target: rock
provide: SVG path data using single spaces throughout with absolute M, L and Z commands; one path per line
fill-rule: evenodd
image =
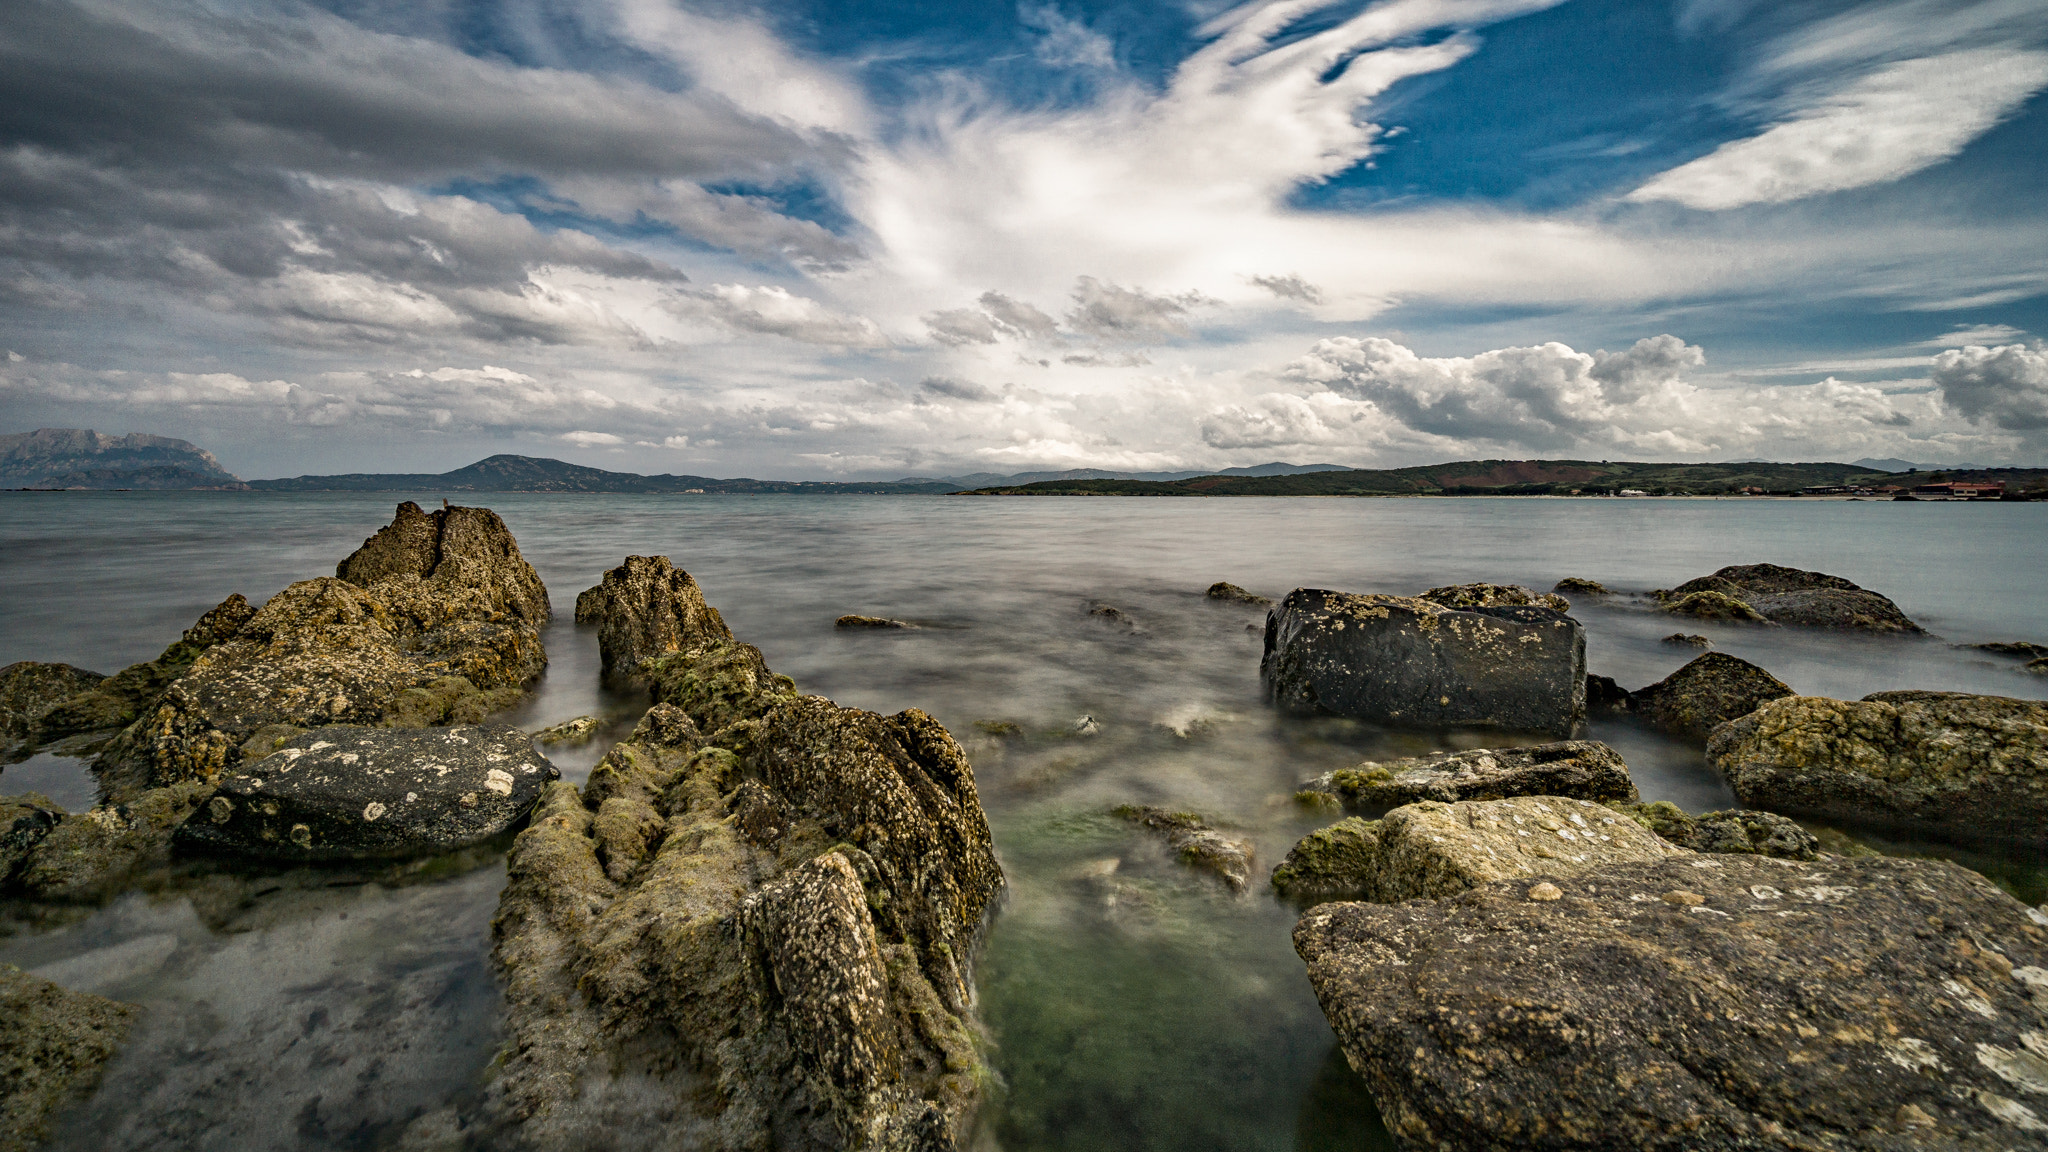
M 1379 849 L 1379 821 L 1352 816 L 1301 838 L 1274 871 L 1270 882 L 1281 895 L 1300 901 L 1364 899 L 1373 882 Z
M 1449 802 L 1529 796 L 1553 796 L 1595 801 L 1634 801 L 1638 794 L 1624 759 L 1606 744 L 1586 739 L 1522 747 L 1439 752 L 1408 759 L 1368 763 L 1334 771 L 1303 785 L 1302 789 L 1335 794 L 1350 808 L 1380 811 L 1423 800 Z
M 1093 600 L 1086 613 L 1098 621 L 1119 626 L 1129 633 L 1137 634 L 1143 631 L 1140 625 L 1126 612 L 1112 605 Z
M 1791 689 L 1760 667 L 1732 656 L 1711 652 L 1695 658 L 1659 682 L 1629 694 L 1629 709 L 1661 729 L 1704 742 L 1716 726 L 1755 710 L 1766 702 L 1795 695 Z
M 1610 591 L 1597 581 L 1582 578 L 1568 577 L 1560 580 L 1554 587 L 1552 591 L 1560 594 L 1569 593 L 1574 594 L 1603 595 L 1610 594 Z
M 978 1042 L 968 972 L 1003 881 L 966 757 L 940 724 L 915 709 L 887 717 L 800 695 L 748 645 L 730 645 L 657 657 L 644 667 L 657 703 L 593 771 L 585 790 L 553 782 L 513 847 L 496 924 L 495 960 L 507 984 L 509 1041 L 491 1097 L 525 1144 L 743 1149 L 953 1148 L 967 1137 L 992 1074 Z
M 1271 598 L 1259 596 L 1231 583 L 1219 581 L 1208 588 L 1206 595 L 1211 599 L 1254 605 L 1271 605 Z
M 1805 861 L 1817 859 L 1822 847 L 1820 840 L 1790 819 L 1772 813 L 1742 809 L 1712 812 L 1693 817 L 1667 801 L 1648 803 L 1611 803 L 1607 806 L 1630 817 L 1669 842 L 1696 852 L 1750 854 Z
M 1186 864 L 1212 873 L 1223 879 L 1233 892 L 1242 893 L 1248 886 L 1254 846 L 1248 841 L 1227 837 L 1212 828 L 1198 815 L 1185 812 L 1174 812 L 1151 806 L 1122 805 L 1114 810 L 1113 815 L 1164 834 L 1167 844 Z
M 1997 1149 L 2041 1146 L 2044 1014 L 2030 974 L 2048 980 L 2048 936 L 2022 905 L 1973 873 L 1947 862 L 1870 857 L 1799 864 L 1759 857 L 1692 855 L 1544 878 L 1562 898 L 1542 901 L 1528 879 L 1501 880 L 1437 903 L 1319 905 L 1301 919 L 1293 941 L 1350 1064 L 1362 1074 L 1393 1137 L 1406 1148 L 1658 1149 L 1733 1152 L 1738 1149 Z
M 2028 659 L 2048 658 L 2048 646 L 2029 642 L 1990 642 L 1964 646 L 1969 648 Z M 6 670 L 0 670 L 0 678 L 4 678 Z
M 1930 692 L 1883 692 L 1855 702 L 1799 696 L 1773 701 L 1715 731 L 1707 745 L 1707 760 L 1725 778 L 1745 807 L 1825 820 L 1901 827 L 1965 840 L 1994 839 L 2034 845 L 2048 844 L 2048 703 L 1991 696 Z
M 85 1098 L 99 1081 L 104 1067 L 124 1041 L 136 1010 L 130 1005 L 71 990 L 7 965 L 0 965 L 0 1150 L 23 1152 L 40 1145 L 51 1135 L 51 1123 L 66 1106 Z
M 560 773 L 533 749 L 531 738 L 515 727 L 492 725 L 417 729 L 334 726 L 308 732 L 262 760 L 222 779 L 216 791 L 178 828 L 173 841 L 182 848 L 288 861 L 373 859 L 439 854 L 489 839 L 514 826 L 531 809 L 544 785 Z
M 122 803 L 103 803 L 86 812 L 62 816 L 28 848 L 26 857 L 15 872 L 12 888 L 35 900 L 87 902 L 98 900 L 132 885 L 140 875 L 169 866 L 172 833 L 208 796 L 212 787 L 207 782 L 193 781 L 141 791 Z
M 547 619 L 546 594 L 497 516 L 485 509 L 448 508 L 427 515 L 410 502 L 400 505 L 395 520 L 337 568 L 345 578 L 317 578 L 290 585 L 190 663 L 102 753 L 94 765 L 103 796 L 120 801 L 145 788 L 214 778 L 242 763 L 241 747 L 264 728 L 279 725 L 308 729 L 335 724 L 378 724 L 400 727 L 471 723 L 513 703 L 547 664 L 538 629 Z
M 1629 701 L 1629 693 L 1610 677 L 1589 674 L 1586 678 L 1586 704 L 1589 712 L 1607 712 L 1626 711 Z
M 1296 589 L 1269 616 L 1260 676 L 1268 699 L 1283 710 L 1299 714 L 1325 712 L 1378 723 L 1412 727 L 1485 727 L 1571 734 L 1585 716 L 1585 641 L 1583 628 L 1568 616 L 1537 606 L 1499 606 L 1457 610 L 1423 599 Z
M 1885 596 L 1868 591 L 1841 577 L 1767 564 L 1727 566 L 1710 576 L 1689 581 L 1660 596 L 1676 601 L 1666 605 L 1666 611 L 1715 619 L 1750 619 L 1725 602 L 1731 600 L 1745 605 L 1755 615 L 1773 623 L 1791 626 L 1846 628 L 1873 632 L 1920 633 L 1924 631 Z M 1696 599 L 1703 593 L 1712 594 L 1706 599 Z
M 1505 606 L 1539 606 L 1561 613 L 1569 612 L 1570 604 L 1565 597 L 1551 593 L 1538 593 L 1524 586 L 1474 583 L 1433 588 L 1423 593 L 1418 598 L 1456 609 Z
M 842 629 L 915 629 L 916 625 L 906 622 L 887 618 L 849 614 L 838 617 L 835 621 L 835 627 Z
M 1704 649 L 1713 647 L 1711 640 L 1703 635 L 1679 633 L 1673 633 L 1662 638 L 1661 643 L 1669 645 L 1691 647 Z
M 731 635 L 718 612 L 706 603 L 698 585 L 688 572 L 674 568 L 667 556 L 627 556 L 623 564 L 607 571 L 599 584 L 581 593 L 576 602 L 576 623 L 598 626 L 603 673 L 610 678 L 641 678 L 641 666 L 651 658 L 672 653 L 700 650 L 731 643 Z
M 23 661 L 0 667 L 0 760 L 11 760 L 17 751 L 25 752 L 32 744 L 36 720 L 62 701 L 92 688 L 105 679 L 103 675 L 66 664 Z
M 42 794 L 31 792 L 15 796 L 0 796 L 0 891 L 5 891 L 27 862 L 36 847 L 65 817 L 65 811 Z
M 1518 877 L 1564 877 L 1609 864 L 1657 860 L 1682 852 L 1632 821 L 1597 803 L 1554 797 L 1522 797 L 1450 804 L 1423 802 L 1396 809 L 1381 820 L 1372 880 L 1363 888 L 1365 899 L 1392 903 L 1419 897 L 1438 898 L 1494 881 Z
M 2024 666 L 2026 672 L 2036 674 L 2048 674 L 2048 657 L 2032 660 Z
M 585 743 L 596 734 L 602 723 L 597 716 L 584 715 L 544 728 L 533 734 L 533 739 L 542 744 L 552 745 L 560 743 L 577 744 Z
M 1663 612 L 1702 619 L 1760 623 L 1770 623 L 1762 613 L 1737 597 L 1719 591 L 1703 590 L 1685 594 L 1664 605 Z
M 256 613 L 241 594 L 234 594 L 207 612 L 153 660 L 131 666 L 54 705 L 34 720 L 32 736 L 34 743 L 47 744 L 65 737 L 126 728 L 152 707 L 171 683 L 184 674 L 205 651 L 234 635 Z

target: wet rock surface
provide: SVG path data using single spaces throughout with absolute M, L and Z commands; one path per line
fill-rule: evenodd
M 602 723 L 599 717 L 586 715 L 577 717 L 542 729 L 533 734 L 534 739 L 542 744 L 578 744 L 586 742 L 595 736 Z
M 1168 847 L 1187 865 L 1218 875 L 1233 892 L 1243 893 L 1249 885 L 1254 847 L 1248 840 L 1230 837 L 1212 828 L 1198 814 L 1174 811 L 1152 806 L 1124 805 L 1112 812 L 1119 818 L 1162 834 Z
M 24 661 L 0 667 L 0 761 L 11 761 L 17 753 L 32 747 L 36 721 L 62 701 L 89 690 L 105 679 L 103 675 L 66 664 Z
M 1816 860 L 1822 848 L 1820 840 L 1792 820 L 1773 813 L 1743 809 L 1709 812 L 1694 817 L 1669 802 L 1609 804 L 1674 845 L 1698 852 L 1761 855 L 1793 860 Z
M 1557 582 L 1551 591 L 1562 594 L 1605 595 L 1611 591 L 1600 583 L 1589 579 L 1573 577 L 1567 577 Z
M 1521 747 L 1434 753 L 1409 759 L 1365 763 L 1352 768 L 1336 770 L 1303 785 L 1301 789 L 1334 793 L 1347 808 L 1380 811 L 1423 800 L 1446 802 L 1501 799 L 1520 796 L 1554 796 L 1596 801 L 1633 801 L 1639 795 L 1623 758 L 1603 742 L 1580 740 Z
M 1682 633 L 1673 633 L 1662 638 L 1660 642 L 1669 645 L 1704 649 L 1713 647 L 1711 640 L 1703 635 Z
M 1589 674 L 1586 679 L 1586 705 L 1589 713 L 1623 711 L 1628 707 L 1629 693 L 1611 677 Z
M 1295 928 L 1295 946 L 1351 1064 L 1364 1076 L 1389 1128 L 1405 1147 L 1479 1149 L 2004 1149 L 2040 1146 L 2048 1125 L 2038 1101 L 2048 1086 L 2048 948 L 2043 919 L 1977 875 L 1948 863 L 1873 857 L 1801 863 L 1757 857 L 1688 855 L 1659 862 L 1612 865 L 1578 874 L 1496 881 L 1437 903 L 1318 905 Z
M 443 853 L 488 839 L 516 826 L 559 772 L 533 749 L 531 738 L 515 727 L 492 725 L 417 729 L 332 726 L 306 733 L 267 757 L 227 777 L 174 834 L 177 847 L 287 861 L 365 859 Z
M 1798 696 L 1773 701 L 1715 731 L 1707 746 L 1707 757 L 1746 807 L 1851 823 L 1902 826 L 1966 841 L 2003 840 L 2034 845 L 2048 844 L 2048 703 L 1995 696 L 1908 691 L 1875 693 L 1857 702 Z
M 1845 578 L 1769 564 L 1727 566 L 1706 577 L 1696 578 L 1659 595 L 1670 612 L 1713 619 L 1762 620 L 1789 626 L 1837 628 L 1884 633 L 1920 633 L 1924 631 L 1884 595 L 1861 588 Z
M 1282 896 L 1301 901 L 1364 899 L 1373 885 L 1379 848 L 1379 821 L 1350 817 L 1301 838 L 1272 873 L 1271 884 Z
M 1473 583 L 1432 588 L 1417 597 L 1454 609 L 1507 606 L 1539 606 L 1561 613 L 1569 612 L 1570 603 L 1564 596 L 1554 593 L 1540 593 L 1520 585 L 1504 585 L 1488 583 Z
M 1272 603 L 1270 598 L 1254 594 L 1243 588 L 1232 583 L 1220 581 L 1207 588 L 1206 596 L 1211 599 L 1251 605 L 1266 606 Z
M 1523 605 L 1453 609 L 1425 599 L 1297 589 L 1269 613 L 1260 677 L 1268 699 L 1284 711 L 1305 714 L 1323 712 L 1390 725 L 1424 727 L 1487 727 L 1571 734 L 1585 716 L 1585 637 L 1579 622 L 1547 608 Z
M 495 959 L 508 987 L 510 1042 L 492 1097 L 513 1144 L 549 1148 L 613 1144 L 649 1148 L 952 1148 L 969 1131 L 990 1073 L 976 1042 L 970 964 L 1002 880 L 967 760 L 942 726 L 915 709 L 887 717 L 800 695 L 746 644 L 657 657 L 647 668 L 657 703 L 596 768 L 584 790 L 554 782 L 515 843 L 497 919 Z
M 613 678 L 641 678 L 644 662 L 659 656 L 731 643 L 731 635 L 717 611 L 708 605 L 692 575 L 674 567 L 667 556 L 627 556 L 624 563 L 607 571 L 599 584 L 578 595 L 575 622 L 598 627 L 603 674 Z
M 0 1151 L 24 1152 L 44 1142 L 56 1113 L 88 1092 L 126 1037 L 134 1010 L 130 1005 L 67 989 L 8 965 L 0 965 Z
M 1702 742 L 1721 724 L 1747 714 L 1769 701 L 1795 695 L 1791 688 L 1760 667 L 1731 655 L 1709 652 L 1694 659 L 1659 682 L 1629 693 L 1628 709 L 1661 729 Z
M 5 889 L 33 900 L 55 902 L 96 902 L 129 886 L 138 875 L 164 868 L 170 861 L 172 832 L 207 798 L 212 784 L 200 780 L 175 785 L 145 790 L 122 802 L 104 802 L 83 813 L 64 814 L 41 830 L 17 817 L 8 835 L 22 833 L 23 853 Z M 43 824 L 47 817 L 34 817 L 36 824 Z
M 916 626 L 908 622 L 888 618 L 851 614 L 836 617 L 835 627 L 841 629 L 879 629 L 883 630 L 898 629 L 914 629 Z

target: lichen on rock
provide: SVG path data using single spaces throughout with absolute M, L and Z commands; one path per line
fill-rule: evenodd
M 1703 742 L 1718 725 L 1747 714 L 1769 701 L 1794 695 L 1791 688 L 1758 666 L 1727 654 L 1709 652 L 1696 658 L 1658 682 L 1628 694 L 1628 709 L 1658 727 Z
M 1925 631 L 1885 596 L 1860 587 L 1845 578 L 1770 564 L 1726 566 L 1709 576 L 1697 578 L 1656 594 L 1667 612 L 1709 619 L 1761 621 L 1790 626 L 1840 628 L 1882 633 L 1917 634 Z
M 1260 596 L 1230 582 L 1220 581 L 1210 585 L 1205 594 L 1209 599 L 1258 606 L 1267 606 L 1273 604 L 1269 597 Z
M 51 1124 L 60 1109 L 84 1097 L 99 1080 L 106 1062 L 116 1053 L 131 1026 L 134 1007 L 98 996 L 70 990 L 9 965 L 0 965 L 0 1150 L 23 1152 L 41 1145 L 49 1137 Z
M 1531 746 L 1440 752 L 1400 760 L 1363 763 L 1352 768 L 1335 770 L 1303 785 L 1301 790 L 1334 793 L 1350 808 L 1377 812 L 1422 800 L 1446 801 L 1503 799 L 1518 796 L 1554 796 L 1596 801 L 1633 801 L 1638 794 L 1625 760 L 1606 743 L 1577 739 Z
M 1772 813 L 1746 809 L 1716 811 L 1693 816 L 1667 801 L 1648 803 L 1611 803 L 1607 806 L 1624 814 L 1671 843 L 1697 852 L 1759 855 L 1805 861 L 1817 859 L 1822 847 L 1821 841 L 1789 818 Z
M 8 762 L 25 755 L 33 748 L 37 721 L 62 701 L 91 689 L 106 679 L 103 675 L 66 664 L 23 661 L 0 667 L 0 762 Z
M 1524 586 L 1487 583 L 1471 583 L 1433 588 L 1417 597 L 1455 609 L 1504 606 L 1539 606 L 1561 613 L 1570 611 L 1570 600 L 1555 593 L 1539 593 Z
M 695 651 L 732 643 L 732 636 L 717 611 L 707 604 L 696 581 L 688 572 L 675 568 L 667 556 L 627 556 L 622 564 L 607 571 L 599 584 L 579 594 L 576 604 L 576 623 L 597 626 L 604 675 L 620 679 L 644 679 L 643 664 L 666 654 Z

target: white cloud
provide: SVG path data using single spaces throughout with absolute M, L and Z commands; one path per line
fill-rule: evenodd
M 1262 288 L 1283 299 L 1289 299 L 1311 304 L 1321 304 L 1324 298 L 1321 289 L 1297 275 L 1261 275 L 1251 277 L 1249 281 L 1254 286 Z
M 1976 325 L 1959 325 L 1945 334 L 1917 342 L 1914 346 L 1939 349 L 1951 349 L 1969 345 L 1994 346 L 2016 341 L 2026 334 L 2025 330 L 2003 324 L 1980 324 Z
M 1082 21 L 1064 15 L 1052 4 L 1037 6 L 1022 4 L 1018 10 L 1020 22 L 1041 34 L 1033 48 L 1036 59 L 1053 67 L 1110 70 L 1116 67 L 1113 43 L 1108 38 L 1090 28 Z
M 560 434 L 556 438 L 580 447 L 613 446 L 625 443 L 624 438 L 614 434 L 580 430 Z
M 717 284 L 704 291 L 678 290 L 669 301 L 670 310 L 682 317 L 712 319 L 738 332 L 774 335 L 805 343 L 851 347 L 879 347 L 887 342 L 878 326 L 867 318 L 838 311 L 817 300 L 794 294 L 781 286 L 750 286 L 738 284 Z
M 1193 333 L 1187 320 L 1191 309 L 1212 302 L 1196 291 L 1172 296 L 1157 296 L 1140 289 L 1129 289 L 1088 276 L 1080 276 L 1072 294 L 1074 305 L 1065 316 L 1066 325 L 1079 334 L 1100 339 L 1136 342 L 1155 342 L 1187 337 Z
M 2048 351 L 2016 344 L 1992 348 L 1974 346 L 1946 351 L 1935 357 L 1933 375 L 1947 405 L 1974 423 L 1989 423 L 2003 429 L 2035 433 L 2048 428 Z

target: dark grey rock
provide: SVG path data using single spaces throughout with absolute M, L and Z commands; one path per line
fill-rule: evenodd
M 1792 689 L 1760 667 L 1727 654 L 1709 652 L 1694 659 L 1659 682 L 1629 693 L 1628 708 L 1662 729 L 1703 742 L 1721 724 L 1752 712 L 1766 702 L 1795 695 Z
M 1685 582 L 1658 598 L 1673 601 L 1666 610 L 1711 618 L 1745 619 L 1727 600 L 1735 601 L 1768 622 L 1789 626 L 1843 628 L 1884 633 L 1920 633 L 1925 631 L 1887 598 L 1837 576 L 1767 564 L 1727 566 L 1710 575 Z
M 1624 759 L 1606 743 L 1577 739 L 1533 746 L 1440 752 L 1409 759 L 1364 763 L 1352 768 L 1336 770 L 1300 786 L 1304 790 L 1334 793 L 1350 808 L 1376 812 L 1423 800 L 1446 802 L 1501 799 L 1522 796 L 1553 796 L 1595 801 L 1633 801 L 1639 796 Z
M 1302 917 L 1293 938 L 1324 1011 L 1402 1148 L 1640 1150 L 1697 1152 L 1775 1149 L 1982 1150 L 2042 1147 L 2048 1064 L 2041 1055 L 2048 945 L 2043 918 L 1977 875 L 1947 862 L 1870 857 L 1801 863 L 1758 857 L 1684 855 L 1660 862 L 1609 865 L 1573 875 L 1499 880 L 1437 902 L 1321 904 Z
M 903 621 L 888 618 L 851 614 L 836 617 L 835 627 L 842 629 L 865 629 L 898 630 L 915 629 L 916 625 Z
M 433 854 L 461 847 L 503 833 L 523 818 L 558 771 L 534 750 L 529 735 L 506 725 L 483 725 L 425 729 L 334 726 L 313 730 L 241 772 L 224 778 L 212 796 L 180 826 L 174 838 L 178 846 L 284 860 L 338 860 Z
M 1713 646 L 1710 639 L 1702 635 L 1681 633 L 1673 633 L 1662 638 L 1660 642 L 1669 645 L 1702 648 L 1709 648 Z
M 1628 708 L 1630 694 L 1610 677 L 1589 674 L 1586 679 L 1586 703 L 1589 712 L 1607 712 L 1624 711 Z
M 1968 645 L 1966 647 L 2002 655 L 2014 656 L 2026 660 L 2048 658 L 2048 646 L 2029 642 L 1991 642 Z M 0 675 L 4 675 L 4 670 L 0 670 Z
M 63 700 L 90 689 L 105 679 L 103 675 L 66 664 L 23 661 L 0 667 L 0 761 L 11 759 L 17 751 L 25 753 L 32 744 L 35 721 Z
M 0 890 L 5 890 L 25 865 L 34 850 L 65 817 L 65 811 L 42 794 L 30 792 L 15 796 L 0 797 Z
M 1557 593 L 1539 593 L 1521 585 L 1504 585 L 1481 582 L 1432 588 L 1417 597 L 1451 608 L 1464 609 L 1487 607 L 1536 605 L 1562 613 L 1570 610 L 1570 601 Z
M 1297 589 L 1269 613 L 1260 677 L 1268 699 L 1283 710 L 1299 714 L 1330 713 L 1383 724 L 1413 727 L 1481 727 L 1571 734 L 1585 718 L 1585 640 L 1583 628 L 1569 616 L 1538 606 L 1488 606 L 1459 610 L 1418 598 L 1350 594 L 1318 589 Z
M 1589 579 L 1573 577 L 1567 577 L 1557 582 L 1552 591 L 1561 594 L 1603 595 L 1610 594 L 1610 590 L 1600 583 Z

